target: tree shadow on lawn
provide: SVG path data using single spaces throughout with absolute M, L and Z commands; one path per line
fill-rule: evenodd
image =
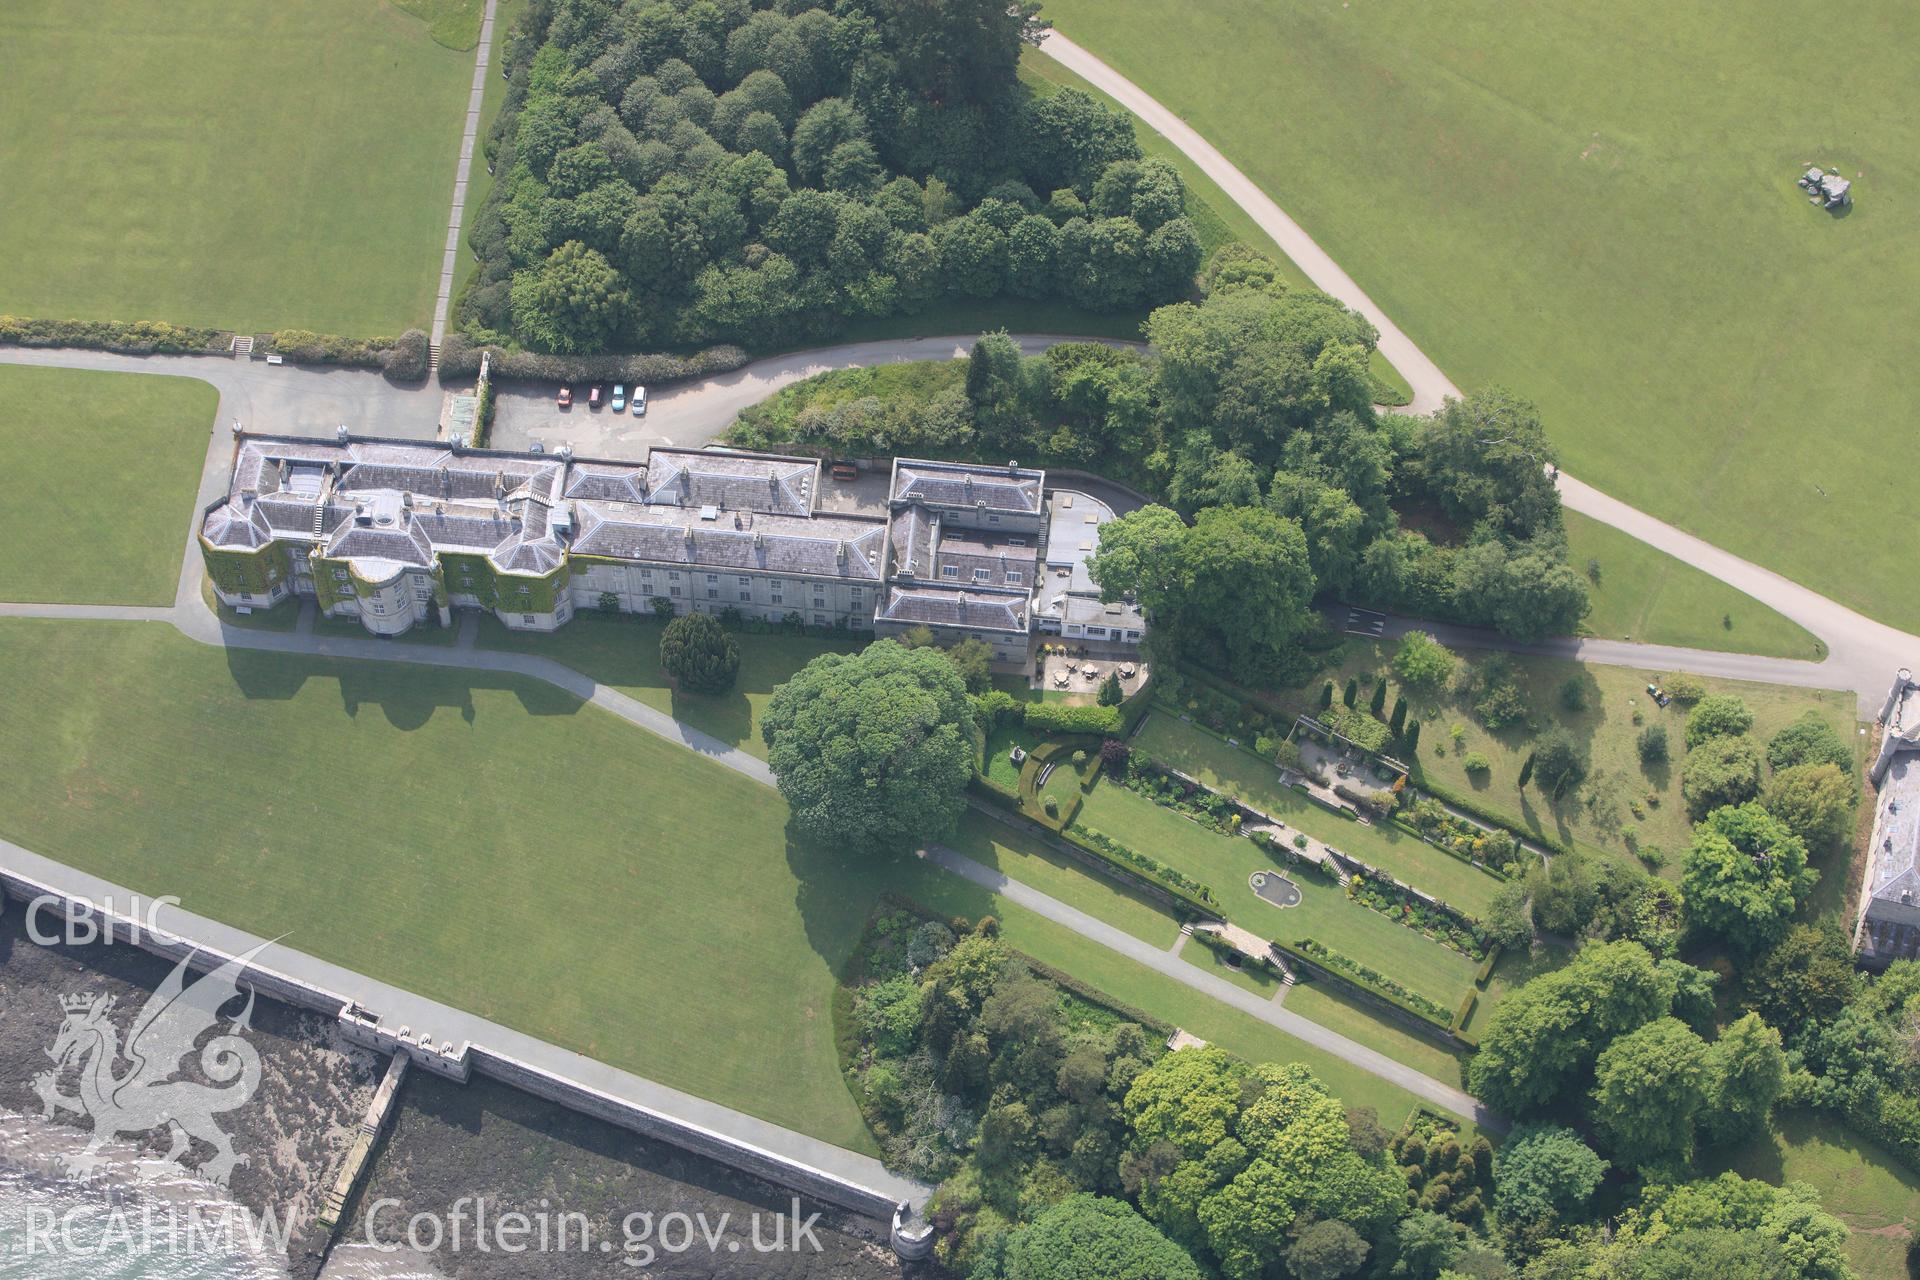
M 1709 1174 L 1728 1169 L 1778 1185 L 1788 1177 L 1783 1146 L 1805 1146 L 1816 1141 L 1844 1152 L 1854 1164 L 1884 1170 L 1910 1192 L 1908 1221 L 1920 1213 L 1920 1176 L 1900 1165 L 1889 1152 L 1863 1137 L 1843 1121 L 1824 1112 L 1806 1109 L 1783 1109 L 1775 1113 L 1772 1128 L 1736 1146 L 1709 1153 L 1702 1165 Z M 1833 1194 L 1839 1187 L 1826 1187 L 1825 1206 L 1832 1212 L 1849 1213 L 1848 1205 Z
M 363 707 L 376 708 L 395 729 L 414 730 L 424 726 L 438 710 L 453 709 L 469 724 L 476 720 L 475 691 L 501 691 L 513 694 L 528 715 L 576 715 L 586 703 L 576 696 L 543 681 L 509 674 L 399 663 L 379 663 L 230 648 L 226 652 L 229 669 L 244 698 L 288 702 L 299 695 L 311 679 L 336 681 L 343 709 L 349 717 L 358 717 Z

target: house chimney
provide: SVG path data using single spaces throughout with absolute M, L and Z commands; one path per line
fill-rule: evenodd
M 843 565 L 848 559 L 848 546 L 846 540 L 842 540 L 837 543 L 836 560 Z

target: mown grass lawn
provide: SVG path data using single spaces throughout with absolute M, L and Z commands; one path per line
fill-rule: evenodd
M 0 454 L 7 462 L 0 503 L 0 601 L 73 604 L 163 605 L 172 603 L 218 395 L 207 382 L 178 377 L 0 365 Z
M 1468 795 L 1527 830 L 1623 857 L 1632 855 L 1629 837 L 1641 848 L 1656 847 L 1667 857 L 1661 874 L 1677 878 L 1691 828 L 1680 787 L 1685 767 L 1685 706 L 1656 707 L 1645 687 L 1665 673 L 1520 655 L 1510 659 L 1533 723 L 1490 732 L 1472 713 L 1469 698 L 1455 691 L 1410 695 L 1409 719 L 1422 720 L 1419 750 L 1412 762 L 1420 773 L 1449 790 Z M 1846 740 L 1859 742 L 1854 694 L 1720 679 L 1704 679 L 1707 692 L 1739 695 L 1754 714 L 1753 736 L 1764 751 L 1766 739 L 1810 710 L 1829 720 Z M 1564 727 L 1589 760 L 1588 779 L 1575 795 L 1551 805 L 1536 786 L 1520 791 L 1518 776 L 1540 733 L 1555 724 Z M 1349 676 L 1387 672 L 1395 644 L 1351 640 L 1343 663 L 1298 688 L 1280 691 L 1281 700 L 1303 711 L 1317 705 L 1324 678 L 1342 688 Z M 1661 766 L 1642 766 L 1636 744 L 1641 729 L 1654 723 L 1667 727 L 1671 760 Z M 1468 774 L 1464 762 L 1474 753 L 1487 758 L 1491 768 L 1484 774 Z M 1567 708 L 1562 691 L 1572 681 L 1585 703 L 1580 711 Z M 1485 663 L 1491 655 L 1470 651 L 1459 655 L 1469 664 Z M 1822 866 L 1823 877 L 1844 875 L 1843 865 Z
M 1313 288 L 1306 275 L 1261 227 L 1189 158 L 1163 136 L 1135 116 L 1134 131 L 1144 157 L 1164 160 L 1178 171 L 1187 189 L 1186 215 L 1193 224 L 1204 254 L 1209 256 L 1222 245 L 1237 240 L 1274 258 L 1285 280 L 1294 287 Z M 1071 86 L 1087 93 L 1114 110 L 1126 111 L 1114 99 L 1039 50 L 1028 49 L 1023 51 L 1019 78 L 1042 97 Z M 1371 373 L 1378 383 L 1376 402 L 1398 405 L 1411 403 L 1412 392 L 1403 375 L 1376 349 L 1370 360 Z
M 430 322 L 473 56 L 438 44 L 429 23 L 380 0 L 114 0 L 82 7 L 53 0 L 14 0 L 0 8 L 0 173 L 1 312 L 56 318 L 156 320 L 250 331 L 288 326 L 358 335 L 392 334 Z M 474 0 L 420 0 L 436 21 Z
M 1208 787 L 1250 805 L 1319 840 L 1364 861 L 1475 916 L 1484 915 L 1501 883 L 1497 878 L 1388 824 L 1367 825 L 1332 813 L 1311 801 L 1301 790 L 1281 784 L 1276 767 L 1161 708 L 1155 708 L 1133 741 L 1134 748 L 1203 782 Z
M 584 610 L 554 634 L 511 631 L 486 614 L 480 617 L 480 647 L 551 658 L 764 760 L 767 750 L 759 735 L 759 719 L 774 691 L 815 657 L 828 652 L 850 652 L 861 648 L 872 638 L 855 632 L 843 637 L 734 633 L 742 658 L 734 689 L 716 696 L 675 691 L 660 668 L 659 645 L 664 623 L 630 616 L 606 617 Z
M 13 620 L 0 625 L 0 729 L 16 746 L 0 784 L 0 836 L 146 894 L 177 893 L 187 908 L 244 927 L 639 1073 L 851 1148 L 872 1149 L 839 1076 L 828 1010 L 833 985 L 879 892 L 890 887 L 948 912 L 1000 917 L 1015 945 L 1127 1001 L 1250 1057 L 1306 1061 L 1353 1103 L 1404 1116 L 1412 1098 L 1283 1034 L 916 859 L 877 866 L 788 842 L 778 794 L 535 680 L 424 667 L 214 650 L 152 625 Z M 1172 943 L 1172 917 L 974 815 L 954 842 L 964 852 L 1134 933 Z
M 1570 510 L 1565 513 L 1570 563 L 1587 578 L 1591 610 L 1582 625 L 1582 633 L 1602 638 L 1813 660 L 1825 659 L 1826 647 L 1808 631 L 1753 598 L 1617 529 Z
M 1220 836 L 1166 807 L 1104 778 L 1088 795 L 1076 823 L 1101 832 L 1210 886 L 1227 918 L 1263 937 L 1295 942 L 1309 937 L 1394 979 L 1450 1009 L 1470 986 L 1477 963 L 1350 899 L 1341 887 L 1315 874 L 1289 873 L 1303 895 L 1300 905 L 1282 910 L 1259 898 L 1247 884 L 1254 871 L 1275 869 L 1273 863 L 1249 838 Z
M 1853 1232 L 1846 1246 L 1850 1261 L 1863 1280 L 1904 1280 L 1909 1274 L 1904 1259 L 1907 1242 L 1920 1226 L 1920 1175 L 1902 1167 L 1890 1153 L 1823 1114 L 1798 1110 L 1777 1112 L 1771 1132 L 1729 1151 L 1716 1153 L 1712 1172 L 1724 1167 L 1777 1184 L 1786 1181 L 1806 1182 L 1819 1192 L 1822 1205 L 1849 1225 Z
M 1172 19 L 1156 0 L 1049 0 L 1046 16 L 1194 126 L 1277 200 L 1464 389 L 1501 382 L 1538 401 L 1572 475 L 1905 629 L 1920 627 L 1907 545 L 1883 533 L 1888 464 L 1908 428 L 1905 341 L 1920 323 L 1920 86 L 1912 74 L 1911 8 L 1899 0 L 1866 0 L 1841 11 L 1774 0 L 1679 7 L 1638 0 L 1603 7 L 1468 0 L 1432 5 L 1199 0 Z M 1809 162 L 1836 166 L 1856 180 L 1852 215 L 1838 219 L 1809 206 L 1792 181 Z M 1817 84 L 1809 68 L 1845 69 Z
M 883 872 L 884 886 L 940 911 L 976 920 L 989 913 L 1000 922 L 1001 936 L 1017 949 L 1088 982 L 1112 998 L 1175 1025 L 1248 1060 L 1304 1063 L 1351 1107 L 1374 1107 L 1390 1130 L 1398 1127 L 1416 1103 L 1412 1095 L 1268 1024 L 1241 1013 L 1166 976 L 1131 961 L 1000 896 L 920 861 L 894 863 Z

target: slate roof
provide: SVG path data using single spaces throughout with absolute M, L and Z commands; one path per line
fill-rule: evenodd
M 201 531 L 214 547 L 251 549 L 262 544 L 262 535 L 312 544 L 316 506 L 321 510 L 319 553 L 333 558 L 368 561 L 368 576 L 389 577 L 391 564 L 428 568 L 439 551 L 485 553 L 502 572 L 546 574 L 563 562 L 564 548 L 550 530 L 550 504 L 558 500 L 567 460 L 553 457 L 453 450 L 433 442 L 326 440 L 248 436 L 238 445 L 228 501 L 207 512 Z
M 933 585 L 893 586 L 888 588 L 877 618 L 892 622 L 921 623 L 981 631 L 1023 634 L 1027 631 L 1028 598 L 1024 593 L 948 588 Z
M 578 554 L 706 568 L 879 582 L 883 574 L 884 523 L 840 517 L 800 517 L 733 512 L 706 521 L 697 508 L 619 503 L 576 502 L 579 526 L 571 548 Z
M 647 467 L 643 465 L 620 466 L 612 464 L 576 463 L 570 469 L 564 497 L 578 499 L 595 499 L 611 501 L 642 502 L 646 500 Z
M 940 507 L 977 509 L 983 502 L 988 511 L 1036 516 L 1042 509 L 1044 471 L 1015 467 L 991 467 L 900 458 L 896 461 L 891 499 L 897 503 L 918 502 Z
M 1868 914 L 1920 926 L 1920 750 L 1896 753 L 1879 785 L 1879 798 L 1873 837 L 1874 845 Z
M 713 506 L 722 511 L 748 511 L 797 517 L 812 516 L 819 462 L 809 459 L 737 454 L 699 450 L 653 449 L 649 454 L 646 477 L 647 503 L 691 507 Z
M 930 580 L 937 576 L 932 557 L 932 519 L 923 507 L 915 505 L 894 514 L 889 524 L 889 547 L 891 555 L 891 575 Z
M 929 575 L 942 582 L 973 586 L 991 586 L 1030 592 L 1035 583 L 1039 552 L 1030 540 L 942 527 L 933 549 L 934 571 Z M 1010 582 L 1007 577 L 1009 571 L 1019 575 L 1018 580 Z M 955 571 L 950 577 L 948 568 Z

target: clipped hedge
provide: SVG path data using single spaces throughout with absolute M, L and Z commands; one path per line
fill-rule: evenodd
M 737 346 L 726 345 L 711 347 L 688 356 L 640 353 L 630 354 L 563 355 L 511 350 L 501 346 L 480 344 L 463 334 L 453 334 L 443 343 L 440 366 L 442 377 L 477 376 L 482 352 L 490 352 L 492 373 L 499 377 L 555 382 L 620 382 L 654 385 L 730 372 L 749 362 L 748 352 Z
M 1392 979 L 1313 939 L 1304 939 L 1293 945 L 1275 939 L 1272 945 L 1284 954 L 1301 961 L 1311 969 L 1325 973 L 1386 1004 L 1402 1011 L 1424 1024 L 1451 1035 L 1450 1012 L 1431 999 L 1414 992 Z
M 1210 917 L 1219 916 L 1216 896 L 1208 885 L 1131 848 L 1097 830 L 1075 825 L 1063 831 L 1061 836 L 1077 847 L 1137 877 L 1146 879 L 1194 910 Z
M 68 347 L 110 351 L 127 354 L 219 354 L 229 349 L 229 334 L 212 328 L 179 326 L 153 321 L 118 322 L 108 321 L 54 320 L 0 315 L 0 344 L 34 347 Z
M 387 369 L 398 339 L 391 337 L 353 338 L 298 329 L 285 329 L 254 336 L 254 349 L 257 354 L 277 354 L 296 364 L 332 364 L 344 366 Z
M 1462 1030 L 1477 1004 L 1479 993 L 1476 988 L 1469 988 L 1456 1008 L 1450 1028 L 1457 1036 Z
M 1118 706 L 1072 705 L 1044 701 L 1026 704 L 1024 719 L 1028 728 L 1040 733 L 1118 736 L 1122 726 L 1121 710 Z

